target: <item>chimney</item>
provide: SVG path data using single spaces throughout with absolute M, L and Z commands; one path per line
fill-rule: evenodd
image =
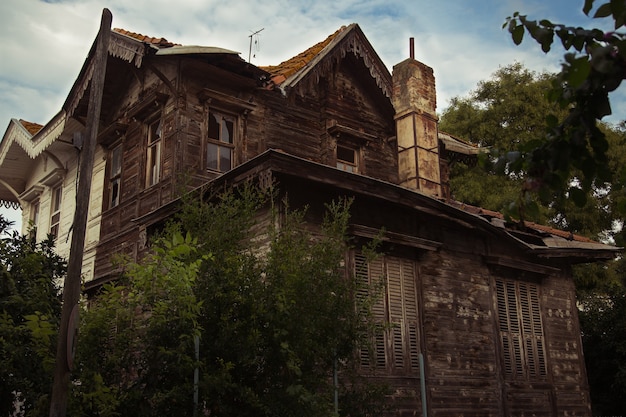
M 396 130 L 398 149 L 398 165 L 400 185 L 419 191 L 434 197 L 442 197 L 439 156 L 438 127 L 438 119 L 436 113 L 436 99 L 435 80 L 432 68 L 414 59 L 414 39 L 410 38 L 410 58 L 403 61 L 393 67 L 393 104 L 395 111 Z

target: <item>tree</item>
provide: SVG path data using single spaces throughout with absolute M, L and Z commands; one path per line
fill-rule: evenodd
M 338 391 L 341 415 L 374 415 L 381 410 L 385 389 L 365 382 L 356 377 L 354 353 L 361 342 L 368 340 L 368 314 L 365 308 L 355 308 L 356 279 L 347 275 L 342 265 L 347 248 L 346 233 L 349 203 L 344 201 L 327 205 L 327 216 L 319 232 L 311 233 L 304 220 L 305 211 L 290 210 L 286 204 L 275 209 L 271 198 L 250 186 L 203 199 L 187 199 L 178 218 L 152 243 L 152 254 L 140 263 L 130 263 L 120 281 L 107 285 L 85 313 L 79 341 L 79 367 L 72 405 L 74 413 L 88 416 L 141 415 L 192 414 L 194 389 L 198 389 L 198 412 L 215 416 L 326 416 L 334 414 L 333 395 Z M 333 372 L 341 375 L 340 384 L 334 385 Z M 199 376 L 195 386 L 193 376 L 197 367 Z M 198 357 L 193 344 L 198 339 Z
M 549 99 L 567 111 L 566 117 L 561 119 L 550 115 L 546 119 L 546 131 L 533 146 L 528 148 L 513 166 L 517 170 L 527 173 L 527 188 L 543 191 L 543 195 L 548 195 L 548 191 L 564 195 L 579 205 L 585 204 L 584 194 L 594 187 L 601 188 L 611 182 L 616 187 L 615 179 L 607 168 L 609 142 L 597 123 L 604 117 L 612 113 L 608 94 L 618 88 L 626 75 L 626 34 L 617 31 L 626 23 L 626 5 L 623 1 L 613 0 L 598 7 L 592 17 L 612 19 L 614 31 L 605 32 L 599 29 L 587 29 L 554 23 L 548 20 L 531 20 L 517 12 L 507 18 L 503 27 L 508 28 L 514 42 L 520 45 L 526 32 L 541 45 L 542 51 L 547 52 L 551 49 L 556 36 L 566 51 L 561 71 L 557 75 L 548 94 Z M 594 6 L 594 0 L 584 0 L 583 12 L 588 16 Z M 620 179 L 625 175 L 622 170 Z
M 54 239 L 48 239 L 38 243 L 29 235 L 19 235 L 17 231 L 9 232 L 10 223 L 0 215 L 0 308 L 0 391 L 0 415 L 7 416 L 14 412 L 16 406 L 24 412 L 26 416 L 46 416 L 49 408 L 49 396 L 52 384 L 52 371 L 55 358 L 57 334 L 61 308 L 61 302 L 59 294 L 59 282 L 64 276 L 66 269 L 66 261 L 54 253 Z
M 552 82 L 554 75 L 531 73 L 518 63 L 499 69 L 490 80 L 479 83 L 476 89 L 467 98 L 455 98 L 441 117 L 440 128 L 459 137 L 468 138 L 495 151 L 489 156 L 502 154 L 499 150 L 522 152 L 529 146 L 534 146 L 537 137 L 545 131 L 544 114 L 567 115 L 567 112 L 545 98 L 543 92 Z M 618 414 L 623 408 L 621 396 L 611 395 L 626 390 L 623 367 L 625 339 L 623 313 L 626 291 L 624 285 L 623 260 L 602 264 L 583 265 L 573 268 L 579 304 L 583 307 L 580 313 L 584 348 L 594 412 L 604 415 Z M 518 206 L 527 208 L 536 203 L 537 211 L 525 213 L 525 219 L 548 224 L 596 239 L 623 241 L 622 235 L 612 226 L 622 224 L 624 212 L 620 206 L 624 200 L 624 189 L 618 180 L 626 161 L 626 137 L 623 126 L 609 126 L 599 122 L 598 126 L 610 144 L 611 152 L 607 154 L 607 168 L 615 180 L 600 187 L 592 187 L 585 195 L 585 204 L 578 205 L 570 199 L 560 198 L 559 194 L 549 194 L 540 199 L 530 192 L 525 195 L 526 201 Z M 520 190 L 526 182 L 526 172 L 499 170 L 486 158 L 480 166 L 470 167 L 460 164 L 452 167 L 451 189 L 455 198 L 467 203 L 499 211 L 508 211 L 510 202 L 519 198 Z
M 451 188 L 454 198 L 464 202 L 543 224 L 551 224 L 562 229 L 594 238 L 604 231 L 612 231 L 613 221 L 618 220 L 616 202 L 621 199 L 620 187 L 592 188 L 585 193 L 585 202 L 580 207 L 558 194 L 549 193 L 539 198 L 527 188 L 527 173 L 512 168 L 514 158 L 536 144 L 538 139 L 545 131 L 545 114 L 563 118 L 568 112 L 546 99 L 545 93 L 555 78 L 555 74 L 531 72 L 518 62 L 497 70 L 489 80 L 479 82 L 478 87 L 465 98 L 455 98 L 441 116 L 440 129 L 480 145 L 489 150 L 476 166 L 457 164 L 452 166 L 451 179 Z M 617 175 L 626 159 L 626 148 L 621 142 L 624 136 L 622 130 L 601 125 L 605 135 L 614 145 L 615 152 L 610 155 L 608 168 Z M 502 164 L 502 159 L 497 158 L 506 152 L 511 163 Z
M 594 189 L 600 193 L 608 191 L 611 195 L 606 205 L 621 216 L 617 219 L 622 226 L 626 207 L 624 192 L 626 169 L 622 158 L 624 139 L 623 130 L 619 141 L 611 140 L 599 124 L 604 117 L 611 114 L 609 94 L 619 88 L 626 75 L 626 33 L 620 31 L 626 22 L 626 2 L 618 0 L 611 0 L 596 7 L 592 18 L 609 20 L 613 30 L 588 29 L 555 23 L 548 20 L 532 20 L 517 12 L 507 19 L 503 27 L 507 27 L 515 43 L 520 45 L 526 32 L 540 44 L 543 51 L 548 52 L 557 37 L 566 51 L 560 72 L 555 79 L 547 97 L 569 112 L 564 119 L 546 118 L 547 132 L 536 145 L 526 150 L 517 169 L 527 172 L 533 190 L 550 190 L 570 198 L 577 206 L 583 205 L 588 192 Z M 625 343 L 624 336 L 624 302 L 626 291 L 622 259 L 604 267 L 589 267 L 578 270 L 579 292 L 583 307 L 581 319 L 594 414 L 619 414 L 624 410 L 623 393 L 626 389 L 624 362 Z M 589 16 L 594 8 L 595 0 L 585 0 L 582 11 Z M 624 245 L 623 231 L 615 236 L 616 243 Z M 585 291 L 579 291 L 583 283 Z

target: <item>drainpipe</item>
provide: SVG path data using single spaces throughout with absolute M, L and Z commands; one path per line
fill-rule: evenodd
M 422 353 L 419 353 L 420 380 L 421 395 L 422 405 L 422 416 L 427 417 L 427 409 L 426 388 L 425 374 L 424 365 L 424 358 Z

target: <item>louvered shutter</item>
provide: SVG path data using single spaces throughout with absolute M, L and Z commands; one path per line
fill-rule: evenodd
M 385 369 L 386 365 L 385 344 L 385 340 L 383 331 L 385 320 L 385 310 L 384 297 L 380 296 L 376 296 L 375 302 L 371 305 L 373 319 L 379 327 L 374 336 L 373 345 L 371 350 L 366 346 L 362 347 L 360 353 L 360 361 L 362 367 L 370 369 Z M 370 292 L 376 288 L 383 277 L 383 262 L 381 258 L 368 263 L 364 255 L 358 252 L 354 254 L 355 274 L 358 284 L 357 297 L 364 301 L 369 297 L 375 295 Z
M 516 378 L 522 377 L 529 378 L 542 378 L 546 376 L 546 367 L 543 331 L 539 301 L 539 289 L 536 284 L 525 282 L 519 282 L 496 279 L 496 291 L 499 329 L 502 346 L 505 375 Z

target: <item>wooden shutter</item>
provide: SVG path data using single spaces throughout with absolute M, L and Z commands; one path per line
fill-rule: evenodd
M 402 373 L 419 372 L 418 324 L 415 272 L 414 262 L 403 258 L 387 257 L 386 262 L 390 331 L 390 341 L 392 356 L 392 365 L 393 369 Z
M 384 291 L 371 306 L 374 320 L 381 325 L 374 337 L 372 349 L 363 348 L 360 353 L 361 366 L 370 369 L 386 370 L 392 373 L 409 374 L 418 374 L 419 367 L 418 309 L 416 291 L 416 270 L 414 261 L 406 259 L 388 256 L 382 257 L 368 263 L 363 255 L 357 252 L 355 256 L 355 274 L 359 282 L 359 289 L 356 296 L 362 299 L 369 296 L 368 289 L 376 289 L 383 278 Z
M 543 378 L 547 375 L 546 366 L 543 331 L 539 301 L 539 290 L 538 285 L 531 283 L 496 279 L 497 311 L 498 315 L 499 329 L 503 355 L 504 375 L 515 378 Z
M 377 259 L 368 263 L 364 255 L 358 252 L 354 256 L 355 275 L 358 281 L 357 298 L 363 301 L 370 297 L 376 297 L 374 302 L 371 306 L 373 319 L 378 326 L 372 342 L 372 349 L 366 346 L 361 348 L 360 357 L 361 366 L 370 369 L 386 369 L 386 354 L 384 333 L 385 313 L 385 304 L 384 297 L 374 293 L 378 286 L 378 284 L 383 277 L 383 263 L 382 259 Z

